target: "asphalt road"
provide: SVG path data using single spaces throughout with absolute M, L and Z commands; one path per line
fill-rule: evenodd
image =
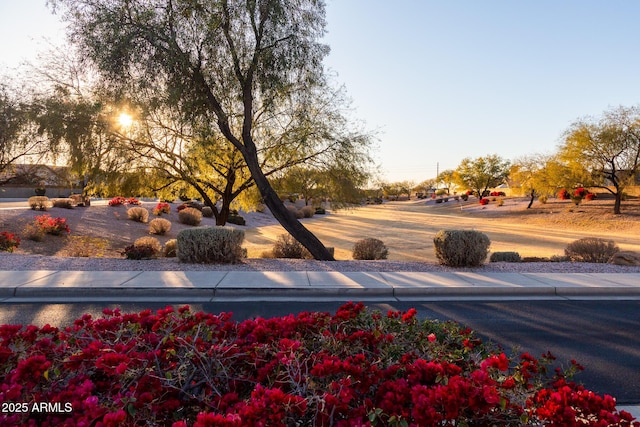
M 537 357 L 550 350 L 560 363 L 568 364 L 573 358 L 586 368 L 574 379 L 582 383 L 589 389 L 602 394 L 609 394 L 617 398 L 619 404 L 640 404 L 640 301 L 502 301 L 494 302 L 469 301 L 465 302 L 450 302 L 370 303 L 369 307 L 380 311 L 417 309 L 419 316 L 442 320 L 454 320 L 473 329 L 486 341 L 492 341 L 508 352 L 515 349 L 520 353 L 526 351 Z M 13 304 L 1 303 L 0 308 L 0 323 L 66 326 L 86 312 L 98 317 L 103 308 L 117 306 L 109 303 L 63 304 Z M 338 302 L 226 302 L 222 303 L 190 304 L 192 309 L 215 313 L 223 311 L 234 313 L 234 319 L 239 320 L 254 317 L 274 317 L 302 311 L 324 311 L 333 312 L 340 306 Z M 127 304 L 117 304 L 124 312 L 163 308 L 166 304 L 153 303 Z

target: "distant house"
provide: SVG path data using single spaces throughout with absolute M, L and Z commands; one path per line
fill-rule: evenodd
M 48 196 L 56 197 L 67 196 L 72 193 L 82 193 L 82 183 L 71 171 L 69 167 L 38 164 L 11 164 L 4 170 L 0 172 L 0 197 L 9 198 L 21 198 L 33 196 L 35 188 L 44 185 Z
M 73 179 L 70 168 L 63 166 L 56 166 L 40 164 L 13 164 L 0 173 L 0 184 L 5 185 L 37 185 L 43 182 L 45 186 L 68 186 L 71 184 L 76 184 L 77 179 Z

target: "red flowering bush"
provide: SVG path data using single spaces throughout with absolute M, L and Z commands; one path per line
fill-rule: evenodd
M 108 203 L 109 206 L 120 206 L 124 204 L 125 204 L 126 200 L 124 197 L 120 196 L 113 197 Z
M 561 189 L 558 193 L 558 198 L 562 200 L 569 200 L 571 197 L 570 193 L 565 189 Z
M 279 318 L 232 321 L 229 313 L 217 315 L 191 312 L 187 307 L 127 314 L 105 309 L 103 318 L 93 320 L 88 314 L 63 331 L 53 327 L 2 325 L 0 333 L 0 402 L 25 403 L 28 409 L 39 402 L 57 402 L 62 410 L 46 412 L 0 412 L 0 425 L 85 426 L 128 426 L 157 425 L 177 427 L 236 426 L 459 426 L 464 425 L 637 426 L 630 414 L 615 409 L 615 399 L 590 392 L 569 380 L 569 374 L 581 368 L 575 362 L 567 372 L 549 369 L 553 359 L 549 354 L 538 360 L 525 353 L 517 359 L 489 350 L 471 331 L 451 322 L 418 321 L 415 308 L 406 312 L 368 313 L 362 304 L 348 303 L 334 314 L 309 312 Z
M 479 203 L 484 206 L 485 204 L 486 206 L 489 202 L 489 199 L 485 198 L 483 198 L 479 200 Z
M 110 206 L 119 206 L 127 204 L 134 205 L 140 205 L 140 201 L 133 197 L 127 198 L 126 198 L 122 196 L 117 196 L 113 198 L 108 202 L 109 207 Z
M 60 235 L 64 233 L 70 233 L 70 229 L 67 223 L 65 218 L 58 217 L 54 218 L 47 214 L 43 214 L 45 215 L 36 216 L 34 223 L 35 227 L 41 230 L 45 234 Z
M 171 210 L 170 205 L 169 203 L 163 202 L 159 202 L 153 210 L 153 214 L 157 216 L 161 216 L 163 214 L 169 214 Z
M 495 197 L 505 197 L 506 195 L 506 193 L 502 191 L 494 191 L 490 193 L 490 196 Z
M 15 248 L 19 246 L 20 242 L 20 238 L 13 233 L 4 231 L 0 233 L 0 251 L 13 252 Z
M 576 197 L 585 198 L 588 193 L 589 195 L 589 193 L 585 188 L 581 187 L 578 187 L 574 192 L 573 196 Z
M 585 200 L 590 201 L 596 198 L 596 195 L 593 193 L 587 193 L 584 197 Z

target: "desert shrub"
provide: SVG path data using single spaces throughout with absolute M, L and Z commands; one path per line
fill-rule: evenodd
M 4 231 L 0 233 L 0 251 L 9 252 L 13 252 L 15 248 L 19 246 L 20 242 L 20 238 L 13 233 Z
M 565 255 L 552 255 L 549 259 L 550 262 L 567 262 L 571 261 L 571 258 Z
M 148 221 L 149 213 L 147 209 L 142 207 L 132 207 L 127 210 L 127 214 L 128 218 L 134 221 L 138 222 L 145 223 Z
M 315 207 L 315 214 L 320 215 L 322 215 L 326 214 L 326 210 L 325 209 L 321 207 L 317 207 L 316 209 Z
M 167 257 L 176 257 L 177 255 L 177 239 L 170 239 L 165 243 L 164 250 L 164 256 Z
M 497 206 L 499 207 L 504 205 L 504 200 L 503 198 L 499 198 L 497 202 Z
M 312 218 L 315 213 L 315 209 L 311 206 L 304 206 L 301 210 L 301 211 L 303 218 Z
M 86 207 L 90 206 L 90 197 L 85 195 L 79 194 L 71 194 L 68 198 L 72 199 L 75 206 L 81 206 Z
M 232 214 L 228 216 L 227 221 L 229 223 L 237 225 L 242 225 L 242 226 L 246 225 L 246 220 L 241 216 L 236 214 L 234 215 Z
M 178 212 L 178 221 L 183 224 L 195 226 L 199 225 L 202 219 L 202 212 L 195 208 L 190 207 L 186 207 Z
M 153 210 L 153 214 L 157 216 L 161 216 L 163 214 L 169 214 L 171 210 L 170 205 L 169 203 L 163 202 L 159 202 Z
M 596 197 L 597 196 L 593 193 L 587 193 L 584 198 L 586 201 L 590 201 L 595 199 Z
M 147 259 L 151 259 L 156 257 L 157 253 L 156 249 L 152 246 L 148 245 L 132 245 L 125 247 L 122 253 L 126 259 L 138 260 Z
M 52 206 L 52 204 L 48 197 L 44 196 L 33 196 L 28 199 L 28 203 L 30 208 L 33 210 L 38 210 L 45 211 Z
M 614 241 L 597 238 L 587 237 L 575 241 L 569 244 L 565 250 L 565 255 L 575 262 L 603 263 L 607 263 L 612 256 L 619 251 L 619 248 Z
M 454 267 L 465 266 L 477 266 L 482 264 L 487 257 L 490 241 L 488 237 L 483 233 L 471 230 L 441 230 L 434 236 L 434 249 L 437 257 L 441 264 Z
M 562 200 L 566 200 L 570 199 L 570 193 L 565 189 L 561 189 L 558 193 L 558 198 Z
M 171 228 L 171 223 L 169 220 L 162 218 L 156 218 L 149 222 L 149 233 L 157 235 L 163 235 L 169 232 Z
M 43 240 L 46 234 L 44 230 L 40 227 L 34 223 L 30 223 L 25 226 L 22 232 L 23 237 L 29 240 L 39 242 Z
M 284 258 L 299 259 L 312 258 L 307 249 L 289 234 L 282 234 L 277 239 L 272 249 L 273 256 L 276 258 Z
M 293 205 L 288 205 L 287 208 L 293 215 L 294 217 L 298 219 L 302 219 L 303 218 L 303 214 L 301 210 L 299 210 Z
M 113 198 L 108 202 L 108 206 L 114 206 L 112 207 L 119 206 L 125 204 L 126 200 L 124 197 L 120 196 L 117 196 Z
M 203 216 L 203 217 L 210 218 L 214 216 L 214 212 L 212 208 L 209 206 L 204 206 L 201 211 Z
M 373 238 L 365 238 L 356 242 L 353 248 L 352 255 L 354 260 L 378 260 L 387 259 L 388 254 L 388 250 L 384 243 L 381 240 Z
M 464 201 L 468 201 L 469 195 L 465 193 L 466 194 L 463 194 L 459 197 Z
M 65 218 L 58 217 L 54 218 L 47 214 L 43 214 L 35 217 L 34 226 L 40 229 L 44 234 L 59 235 L 65 233 L 70 233 L 70 229 L 68 226 Z
M 134 197 L 131 197 L 125 200 L 125 204 L 135 205 L 139 205 L 141 204 L 139 200 Z
M 484 206 L 488 204 L 489 204 L 489 199 L 485 198 L 483 198 L 479 200 L 479 203 Z
M 244 239 L 244 231 L 228 227 L 199 227 L 197 228 L 181 230 L 177 236 L 177 255 L 181 262 L 194 263 L 236 263 L 241 260 L 243 253 L 241 245 Z
M 538 201 L 542 204 L 546 204 L 548 200 L 548 197 L 546 195 L 542 195 L 538 197 Z
M 134 241 L 134 246 L 149 246 L 153 247 L 156 253 L 160 253 L 162 250 L 162 246 L 158 239 L 154 237 L 149 236 L 145 236 L 140 238 L 139 238 Z
M 60 208 L 69 209 L 73 209 L 76 205 L 75 201 L 73 199 L 69 198 L 60 198 L 58 199 L 54 199 L 52 202 L 53 207 Z
M 518 252 L 508 251 L 502 252 L 495 252 L 491 254 L 490 258 L 490 262 L 510 262 L 514 263 L 521 262 L 522 258 Z

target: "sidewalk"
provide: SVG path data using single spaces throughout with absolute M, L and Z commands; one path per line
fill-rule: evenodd
M 0 271 L 0 302 L 38 301 L 56 302 L 65 301 L 199 301 L 251 300 L 255 301 L 278 300 L 394 300 L 399 301 L 456 299 L 640 299 L 640 273 L 603 274 L 597 273 L 489 273 L 455 272 L 448 273 L 414 272 L 236 271 L 9 271 Z

